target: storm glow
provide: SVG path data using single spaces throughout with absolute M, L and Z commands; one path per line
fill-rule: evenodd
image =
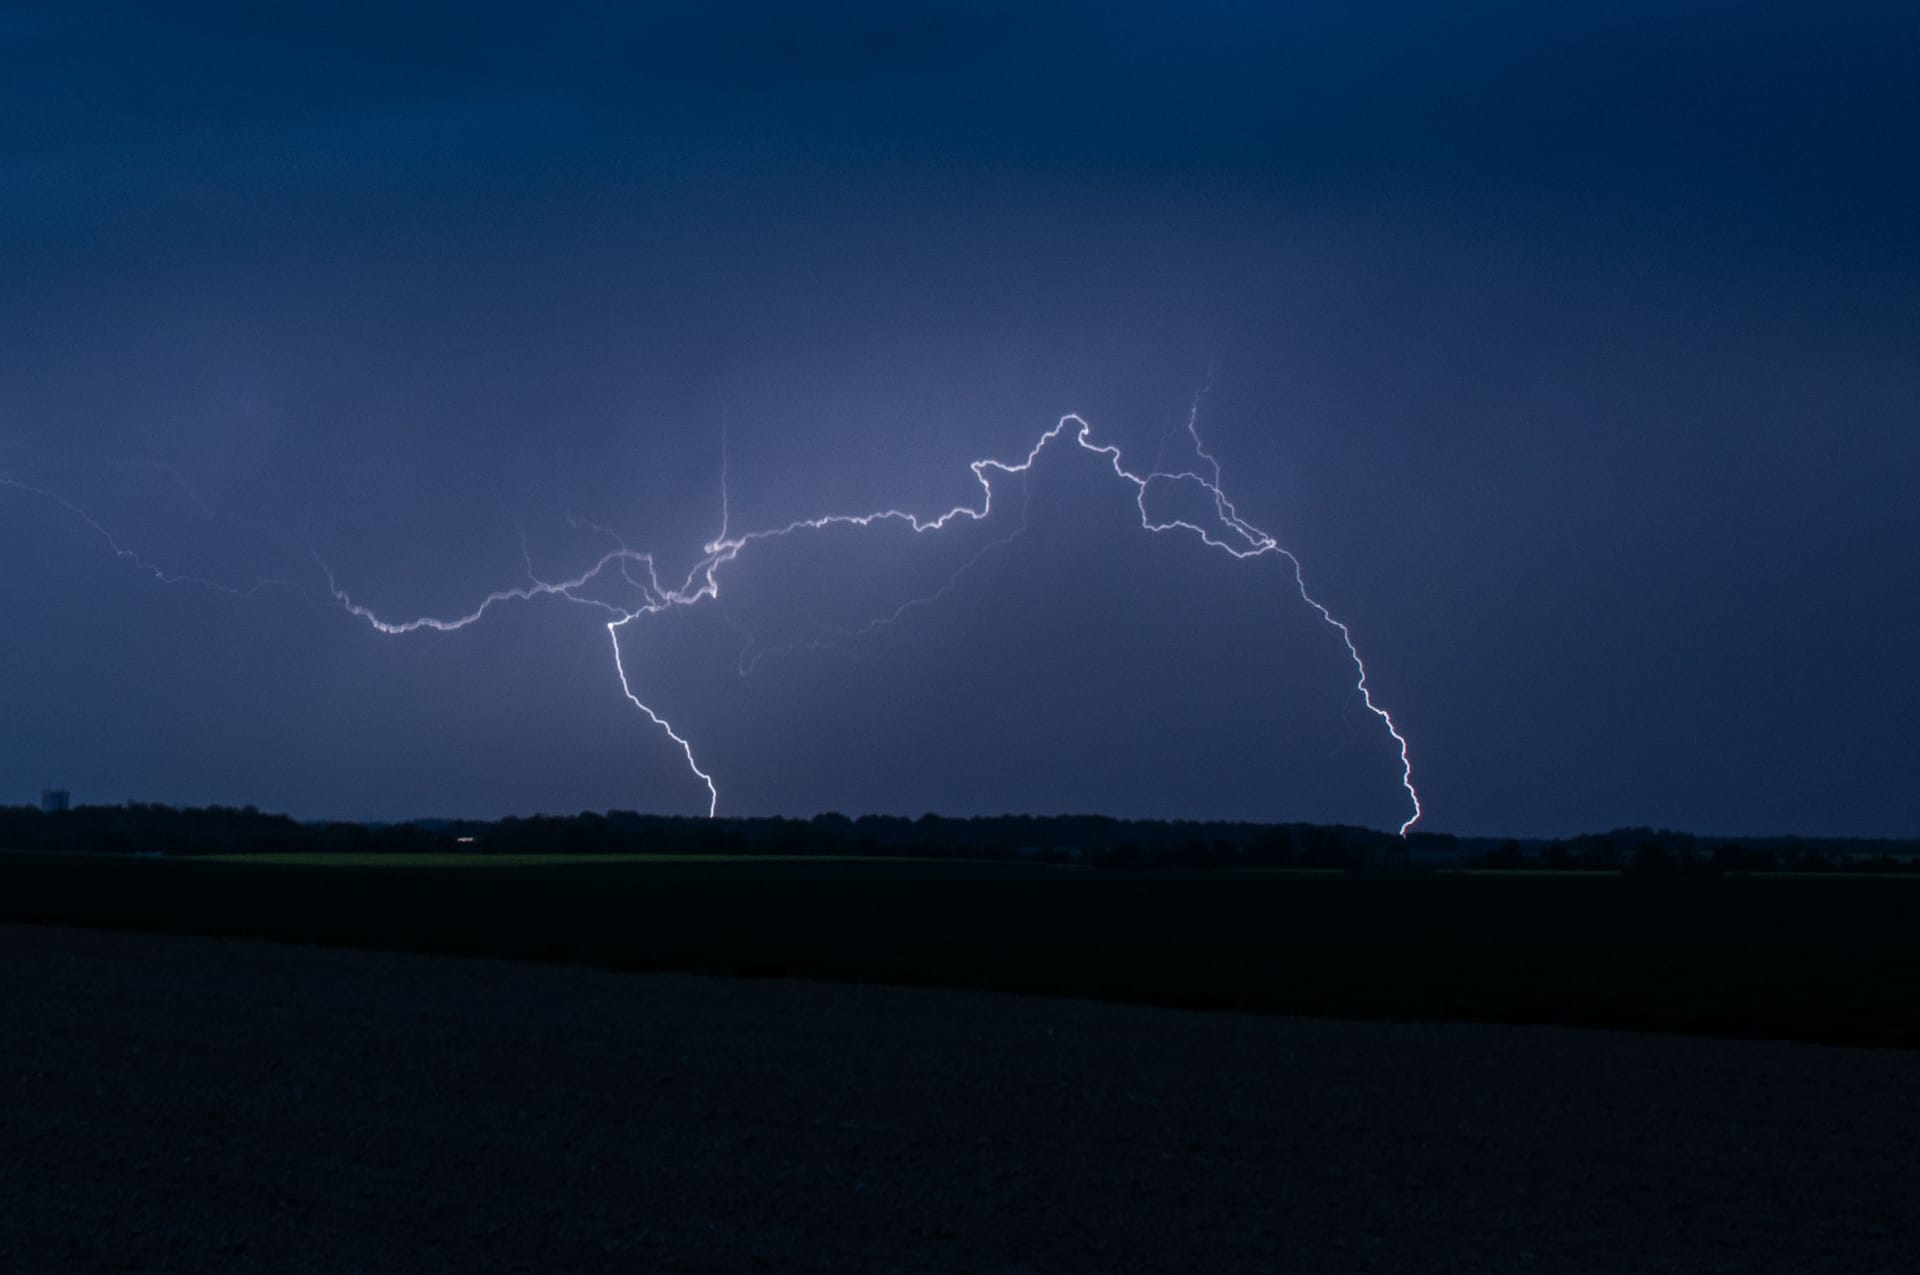
M 1302 601 L 1339 636 L 1354 667 L 1356 692 L 1395 743 L 1410 812 L 1398 829 L 1403 837 L 1421 817 L 1422 807 L 1413 779 L 1408 741 L 1392 716 L 1373 696 L 1366 666 L 1348 626 L 1309 592 L 1300 560 L 1270 534 L 1244 519 L 1224 491 L 1220 465 L 1198 434 L 1197 403 L 1183 427 L 1191 441 L 1196 469 L 1129 469 L 1118 447 L 1096 441 L 1090 424 L 1076 413 L 1063 416 L 1017 461 L 982 458 L 969 465 L 980 489 L 976 504 L 959 504 L 932 516 L 895 508 L 857 514 L 824 514 L 742 534 L 730 534 L 724 464 L 722 470 L 722 529 L 688 572 L 674 583 L 663 582 L 656 557 L 620 543 L 573 575 L 557 580 L 540 579 L 528 562 L 528 583 L 491 592 L 465 613 L 390 621 L 354 599 L 316 552 L 332 598 L 342 608 L 385 636 L 454 631 L 476 624 L 498 605 L 550 597 L 599 610 L 605 617 L 616 671 L 624 696 L 681 750 L 690 773 L 707 789 L 709 818 L 718 814 L 721 794 L 713 776 L 697 762 L 694 744 L 635 690 L 622 658 L 622 633 L 647 616 L 720 598 L 723 569 L 758 544 L 835 527 L 869 528 L 884 524 L 904 525 L 917 534 L 934 534 L 962 522 L 981 523 L 993 515 L 997 481 L 1025 476 L 1048 447 L 1067 441 L 1104 462 L 1116 480 L 1131 487 L 1141 529 L 1154 534 L 1191 534 L 1207 547 L 1241 560 L 1279 559 Z M 1183 518 L 1156 519 L 1148 509 L 1148 496 L 1156 484 L 1198 486 L 1215 514 L 1210 524 Z M 583 592 L 614 571 L 641 593 L 638 605 L 622 606 Z M 869 632 L 930 599 L 914 599 L 868 626 Z M 953 579 L 935 597 L 952 590 Z

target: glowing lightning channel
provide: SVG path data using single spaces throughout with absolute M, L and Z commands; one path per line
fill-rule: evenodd
M 384 635 L 401 635 L 422 630 L 452 632 L 478 622 L 491 608 L 509 602 L 552 596 L 597 608 L 613 617 L 607 623 L 622 691 L 684 754 L 690 772 L 708 788 L 710 817 L 717 813 L 718 791 L 712 776 L 698 765 L 691 743 L 634 691 L 624 667 L 619 631 L 642 617 L 720 597 L 719 572 L 752 545 L 809 531 L 899 523 L 920 534 L 940 531 L 959 521 L 982 522 L 992 515 L 995 476 L 1025 477 L 1046 449 L 1071 430 L 1072 441 L 1085 451 L 1105 458 L 1114 476 L 1133 487 L 1142 529 L 1155 533 L 1190 532 L 1207 546 L 1243 560 L 1274 556 L 1287 561 L 1300 599 L 1338 634 L 1356 671 L 1355 687 L 1368 711 L 1379 718 L 1398 748 L 1402 784 L 1413 810 L 1398 830 L 1404 838 L 1423 812 L 1413 780 L 1409 744 L 1389 712 L 1373 698 L 1367 669 L 1348 626 L 1308 591 L 1301 562 L 1271 535 L 1242 518 L 1223 490 L 1220 463 L 1204 446 L 1197 427 L 1198 396 L 1185 424 L 1196 456 L 1208 472 L 1152 470 L 1142 475 L 1126 468 L 1119 447 L 1093 441 L 1091 425 L 1077 414 L 1064 415 L 1016 463 L 985 457 L 968 466 L 981 487 L 977 505 L 961 503 L 932 518 L 893 508 L 862 514 L 834 514 L 798 519 L 777 527 L 738 534 L 729 532 L 724 480 L 722 529 L 676 588 L 662 584 L 653 555 L 635 551 L 620 542 L 581 573 L 562 581 L 541 581 L 530 569 L 528 585 L 492 592 L 468 613 L 451 618 L 424 617 L 400 622 L 387 621 L 354 600 L 338 584 L 331 569 L 314 554 L 337 604 Z M 1155 519 L 1148 509 L 1148 493 L 1156 482 L 1197 484 L 1211 500 L 1221 525 L 1211 529 L 1184 518 Z M 580 592 L 614 568 L 642 593 L 640 605 L 623 607 Z M 890 623 L 929 598 L 908 603 L 859 633 Z M 644 582 L 631 573 L 635 566 L 645 567 Z
M 709 792 L 709 819 L 717 815 L 718 792 L 713 778 L 697 764 L 689 741 L 675 731 L 670 723 L 635 694 L 631 688 L 624 667 L 617 631 L 635 617 L 630 617 L 609 622 L 607 626 L 614 653 L 615 666 L 623 691 L 628 699 L 672 740 L 682 751 L 691 772 L 700 779 Z
M 204 577 L 171 572 L 122 545 L 112 532 L 86 509 L 55 491 L 0 475 L 0 488 L 15 490 L 56 504 L 83 523 L 104 543 L 115 558 L 128 563 L 163 584 L 196 586 L 238 598 L 250 598 L 269 588 L 289 588 L 301 592 L 299 582 L 281 578 L 263 579 L 250 586 L 239 587 Z M 204 511 L 206 506 L 171 468 L 155 465 L 171 475 Z
M 872 636 L 901 622 L 910 614 L 936 605 L 956 591 L 965 577 L 990 555 L 1019 539 L 1028 528 L 1027 516 L 1030 497 L 1023 484 L 1024 501 L 1018 525 L 1012 531 L 983 545 L 958 566 L 934 592 L 909 599 L 885 614 L 856 627 L 820 625 L 819 630 L 831 635 L 784 643 L 774 646 L 761 646 L 753 635 L 740 626 L 734 626 L 745 638 L 737 669 L 742 677 L 751 674 L 763 660 L 799 650 L 815 652 L 836 648 Z

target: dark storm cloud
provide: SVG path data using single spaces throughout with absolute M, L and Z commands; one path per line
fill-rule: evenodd
M 1408 728 L 1438 827 L 1517 832 L 1648 821 L 1742 830 L 1909 831 L 1916 685 L 1900 643 L 1915 621 L 1916 329 L 1920 20 L 1909 6 L 1698 3 L 1561 6 L 1480 1 L 1455 5 L 3 4 L 0 17 L 0 463 L 105 502 L 115 527 L 211 570 L 312 573 L 307 533 L 364 594 L 392 611 L 457 610 L 519 572 L 521 527 L 539 564 L 560 570 L 595 545 L 565 521 L 577 513 L 683 559 L 716 529 L 719 421 L 729 422 L 735 515 L 750 525 L 881 503 L 938 509 L 969 496 L 968 459 L 1018 453 L 1063 410 L 1085 410 L 1112 439 L 1150 454 L 1215 364 L 1205 415 L 1246 513 L 1300 550 Z M 743 807 L 1021 805 L 1398 820 L 1390 755 L 1358 730 L 1340 653 L 1260 580 L 1111 535 L 1111 493 L 1067 465 L 1039 478 L 1034 531 L 934 623 L 818 665 L 776 660 L 742 684 L 729 625 L 790 596 L 797 633 L 822 560 L 743 562 L 737 609 L 680 614 L 630 651 L 732 776 Z M 606 638 L 591 614 L 527 607 L 470 636 L 396 645 L 291 601 L 241 607 L 131 581 L 53 507 L 0 497 L 0 572 L 37 605 L 0 630 L 15 685 L 0 777 L 63 778 L 86 795 L 251 800 L 320 814 L 688 805 L 683 776 L 608 686 Z M 229 521 L 214 525 L 169 483 L 143 489 L 86 458 L 165 460 Z M 880 542 L 872 578 L 937 585 L 953 562 Z
M 1128 185 L 1204 182 L 1333 201 L 1550 199 L 1625 220 L 1691 209 L 1730 231 L 1812 220 L 1884 236 L 1912 220 L 1916 179 L 1899 155 L 1920 119 L 1915 16 L 1899 6 L 1633 5 L 1601 9 L 1480 3 L 1464 5 L 1147 7 L 1051 5 L 651 6 L 413 6 L 67 5 L 8 9 L 4 147 L 10 224 L 73 233 L 148 216 L 220 224 L 312 200 L 507 198 L 522 185 L 653 180 L 669 187 L 720 171 L 723 181 L 831 182 L 836 172 L 955 165 L 1049 185 L 1091 175 Z

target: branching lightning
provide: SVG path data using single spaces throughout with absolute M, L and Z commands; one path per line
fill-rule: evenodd
M 243 588 L 200 576 L 174 573 L 122 545 L 114 533 L 83 507 L 53 490 L 0 475 L 0 487 L 21 492 L 47 501 L 59 506 L 80 521 L 105 544 L 114 557 L 133 566 L 161 583 L 175 585 L 189 585 L 241 598 L 252 597 L 269 588 L 301 589 L 297 581 L 279 578 L 263 579 Z M 171 476 L 204 512 L 206 506 L 173 470 L 156 466 Z
M 1132 487 L 1141 528 L 1152 533 L 1189 532 L 1208 547 L 1244 560 L 1273 556 L 1285 561 L 1300 599 L 1337 633 L 1356 672 L 1355 688 L 1367 710 L 1379 719 L 1398 749 L 1402 781 L 1412 812 L 1398 829 L 1403 837 L 1421 817 L 1422 807 L 1413 781 L 1409 744 L 1390 713 L 1374 699 L 1366 666 L 1348 626 L 1308 591 L 1301 562 L 1271 535 L 1245 520 L 1224 492 L 1219 461 L 1206 448 L 1197 430 L 1198 398 L 1185 424 L 1197 460 L 1207 472 L 1154 469 L 1143 474 L 1126 468 L 1119 447 L 1094 441 L 1091 425 L 1076 413 L 1063 416 L 1016 463 L 987 457 L 969 464 L 980 489 L 976 504 L 962 503 L 932 517 L 892 508 L 867 513 L 819 515 L 737 535 L 730 532 L 724 480 L 722 532 L 702 547 L 702 556 L 677 586 L 663 585 L 653 556 L 619 544 L 581 573 L 561 581 L 544 581 L 532 575 L 527 585 L 491 593 L 464 616 L 389 622 L 353 600 L 321 562 L 335 601 L 381 633 L 396 635 L 427 629 L 450 632 L 475 623 L 497 604 L 552 596 L 595 607 L 612 616 L 607 623 L 622 693 L 683 751 L 689 770 L 708 789 L 710 817 L 718 812 L 719 794 L 715 780 L 697 762 L 692 744 L 636 692 L 626 672 L 620 646 L 621 629 L 645 616 L 721 597 L 721 571 L 755 544 L 837 527 L 867 528 L 898 523 L 918 534 L 937 533 L 959 522 L 983 523 L 994 514 L 995 478 L 1025 478 L 1048 447 L 1063 439 L 1104 460 L 1116 478 Z M 1148 509 L 1149 492 L 1156 483 L 1197 483 L 1217 513 L 1218 527 L 1207 527 L 1185 518 L 1156 519 Z M 872 632 L 947 594 L 981 557 L 1020 534 L 1018 529 L 972 556 L 936 594 L 906 602 L 889 615 L 841 635 L 849 638 Z M 581 592 L 607 572 L 617 569 L 643 596 L 638 606 L 622 607 Z M 743 673 L 771 651 L 742 656 Z M 644 567 L 644 580 L 632 573 Z
M 985 543 L 957 567 L 934 592 L 909 599 L 886 613 L 858 626 L 821 626 L 820 631 L 829 635 L 772 646 L 761 645 L 753 634 L 742 628 L 743 645 L 738 667 L 741 676 L 748 676 L 766 659 L 798 650 L 819 651 L 839 647 L 873 636 L 905 620 L 909 615 L 937 604 L 956 591 L 964 578 L 992 553 L 1013 543 L 1027 530 L 1027 509 L 1024 500 L 1019 521 L 1011 532 Z M 1023 497 L 1027 494 L 1023 483 Z
M 605 535 L 614 545 L 581 571 L 559 580 L 542 579 L 522 544 L 528 583 L 488 593 L 468 611 L 452 616 L 389 620 L 353 598 L 311 542 L 307 545 L 336 606 L 383 635 L 458 631 L 480 622 L 494 607 L 552 597 L 598 610 L 604 618 L 623 695 L 681 750 L 690 773 L 708 790 L 708 816 L 718 814 L 719 790 L 713 776 L 698 763 L 691 741 L 635 691 L 624 662 L 621 631 L 644 617 L 720 599 L 722 570 L 757 544 L 832 528 L 868 528 L 894 523 L 926 536 L 960 523 L 982 523 L 994 515 L 997 480 L 1025 478 L 1049 447 L 1070 444 L 1102 460 L 1116 479 L 1132 488 L 1141 529 L 1155 534 L 1188 533 L 1207 547 L 1243 561 L 1272 557 L 1283 560 L 1301 600 L 1338 635 L 1355 670 L 1354 688 L 1368 712 L 1378 718 L 1398 749 L 1401 782 L 1412 811 L 1398 829 L 1403 837 L 1422 816 L 1406 738 L 1389 712 L 1374 700 L 1367 669 L 1348 626 L 1308 591 L 1301 562 L 1270 534 L 1245 520 L 1225 493 L 1220 464 L 1199 436 L 1197 396 L 1185 424 L 1197 468 L 1164 470 L 1165 442 L 1153 468 L 1143 473 L 1128 469 L 1119 447 L 1095 441 L 1091 425 L 1076 413 L 1062 416 L 1017 462 L 986 458 L 969 463 L 980 490 L 975 503 L 962 503 L 932 517 L 894 508 L 859 514 L 829 514 L 795 520 L 779 526 L 737 534 L 731 530 L 724 441 L 721 476 L 721 532 L 701 548 L 701 556 L 677 583 L 665 583 L 653 554 L 630 549 L 614 532 L 576 519 L 573 524 Z M 167 583 L 191 583 L 243 596 L 290 581 L 271 580 L 243 590 L 196 577 L 173 575 L 120 545 L 107 528 L 78 505 L 49 490 L 0 476 L 0 485 L 54 501 L 87 524 L 115 554 Z M 1025 527 L 1024 510 L 1019 527 L 975 552 L 936 593 L 911 600 L 863 627 L 834 631 L 842 640 L 868 635 L 949 594 L 982 557 L 1016 538 Z M 1196 486 L 1212 506 L 1216 520 L 1212 526 L 1181 517 L 1158 519 L 1149 510 L 1149 497 L 1156 484 Z M 586 591 L 617 576 L 638 595 L 623 605 Z M 755 650 L 750 638 L 739 664 L 743 675 L 765 656 L 792 646 Z

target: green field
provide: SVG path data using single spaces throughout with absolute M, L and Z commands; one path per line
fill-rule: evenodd
M 983 988 L 1206 1008 L 1350 1017 L 1553 1023 L 1920 1047 L 1920 889 L 1893 880 L 1839 876 L 1664 879 L 1506 873 L 1370 879 L 1333 874 L 1247 871 L 1135 872 L 939 861 L 604 858 L 508 860 L 479 855 L 326 859 L 298 856 L 166 860 L 48 854 L 0 854 L 0 919 L 586 964 L 622 970 L 667 970 Z

